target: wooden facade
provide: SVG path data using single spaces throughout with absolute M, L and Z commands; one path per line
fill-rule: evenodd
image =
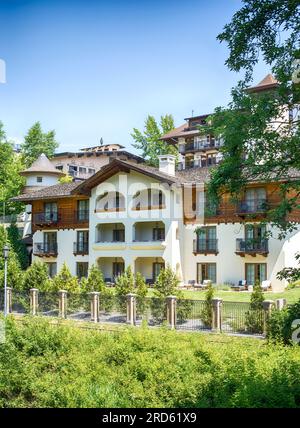
M 38 230 L 61 229 L 67 229 L 88 228 L 89 226 L 88 214 L 81 218 L 78 214 L 78 200 L 88 200 L 88 198 L 84 196 L 80 195 L 81 196 L 75 196 L 62 198 L 52 199 L 36 200 L 32 201 L 32 231 L 33 233 Z M 54 219 L 49 221 L 45 220 L 41 221 L 38 219 L 43 218 L 43 214 L 45 211 L 45 204 L 49 203 L 57 203 L 57 215 Z
M 184 186 L 183 191 L 184 223 L 187 224 L 200 224 L 241 223 L 255 221 L 263 221 L 267 215 L 267 211 L 275 208 L 281 203 L 280 187 L 280 183 L 267 183 L 265 184 L 260 183 L 256 184 L 249 184 L 246 189 L 253 189 L 264 188 L 266 191 L 266 210 L 257 210 L 257 212 L 245 213 L 240 212 L 238 207 L 240 203 L 234 203 L 229 194 L 225 194 L 221 199 L 221 201 L 214 214 L 212 213 L 206 213 L 203 218 L 203 215 L 196 215 L 199 208 L 197 205 L 197 190 L 196 186 Z M 292 212 L 288 216 L 288 221 L 300 223 L 300 208 L 294 208 Z M 243 195 L 240 200 L 243 201 Z

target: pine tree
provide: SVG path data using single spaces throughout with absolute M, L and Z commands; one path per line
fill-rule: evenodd
M 26 271 L 24 277 L 24 289 L 36 288 L 40 291 L 51 291 L 52 287 L 52 282 L 49 277 L 47 265 L 41 261 L 35 260 L 32 264 Z
M 94 264 L 90 267 L 88 277 L 85 282 L 85 291 L 90 292 L 95 291 L 100 292 L 104 292 L 106 288 L 102 271 L 95 265 Z
M 47 157 L 52 157 L 56 149 L 59 145 L 55 138 L 55 132 L 56 131 L 52 130 L 46 133 L 42 131 L 40 122 L 36 122 L 29 130 L 25 138 L 24 144 L 22 146 L 22 152 L 26 166 L 30 166 L 43 152 Z
M 57 275 L 53 278 L 53 286 L 54 290 L 58 291 L 61 290 L 65 290 L 71 293 L 79 293 L 80 291 L 79 283 L 77 277 L 72 275 L 66 263 L 64 263 L 61 269 Z
M 124 273 L 121 275 L 117 277 L 115 286 L 116 294 L 120 296 L 123 296 L 134 291 L 134 276 L 133 274 L 130 266 L 128 266 Z
M 148 292 L 148 289 L 146 284 L 145 279 L 141 273 L 139 272 L 137 272 L 135 276 L 135 287 L 134 291 L 137 295 L 139 297 L 146 297 Z
M 7 229 L 8 240 L 9 240 L 11 247 L 14 251 L 18 259 L 21 269 L 25 270 L 28 266 L 29 262 L 29 256 L 27 251 L 26 246 L 22 240 L 21 240 L 18 229 L 16 223 L 12 223 Z

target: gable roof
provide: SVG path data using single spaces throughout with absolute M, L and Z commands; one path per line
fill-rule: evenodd
M 45 154 L 41 154 L 32 164 L 30 167 L 25 170 L 20 172 L 20 175 L 25 176 L 37 173 L 46 173 L 52 175 L 60 176 L 64 176 L 65 174 L 54 167 L 52 163 L 50 161 Z
M 255 86 L 248 88 L 247 87 L 247 92 L 251 92 L 250 93 L 254 92 L 258 92 L 275 88 L 279 86 L 279 82 L 276 80 L 272 74 L 268 74 Z
M 115 159 L 110 163 L 103 167 L 95 174 L 83 182 L 79 184 L 77 188 L 72 191 L 72 194 L 81 193 L 85 194 L 89 194 L 92 188 L 103 182 L 117 173 L 122 172 L 129 173 L 130 171 L 134 171 L 144 175 L 148 176 L 157 180 L 165 182 L 169 184 L 177 183 L 178 178 L 162 172 L 157 169 L 146 164 L 139 165 L 117 159 Z

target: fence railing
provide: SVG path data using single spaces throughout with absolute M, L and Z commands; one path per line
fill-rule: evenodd
M 263 335 L 266 331 L 266 321 L 274 307 L 281 310 L 287 303 L 282 299 L 277 299 L 275 304 L 273 300 L 264 301 L 260 308 L 254 307 L 248 302 L 229 302 L 216 298 L 211 301 L 201 300 L 177 299 L 174 295 L 166 298 L 150 297 L 141 297 L 131 294 L 120 296 L 112 294 L 95 292 L 85 293 L 69 293 L 63 289 L 57 292 L 44 292 L 34 289 L 23 291 L 14 290 L 7 287 L 7 313 L 18 314 L 22 315 L 26 314 L 55 317 L 81 321 L 91 321 L 97 323 L 141 325 L 145 324 L 151 327 L 166 325 L 177 330 L 194 331 L 212 331 L 236 334 Z M 4 293 L 2 288 L 0 292 L 0 311 L 4 311 Z

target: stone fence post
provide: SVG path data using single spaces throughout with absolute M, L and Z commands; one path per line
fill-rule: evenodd
M 65 290 L 59 290 L 59 316 L 62 318 L 66 318 L 67 316 L 67 291 Z
M 287 302 L 285 298 L 279 298 L 281 299 L 276 299 L 275 302 L 276 309 L 281 310 L 286 306 Z
M 99 320 L 99 298 L 100 292 L 92 292 L 90 293 L 91 297 L 91 321 L 95 322 L 96 324 Z
M 263 333 L 266 334 L 267 326 L 267 322 L 270 316 L 272 310 L 274 306 L 274 301 L 272 300 L 267 300 L 263 301 L 263 308 L 264 312 L 263 319 Z
M 223 300 L 219 298 L 215 298 L 213 299 L 212 300 L 212 330 L 219 331 L 221 331 L 222 317 L 222 304 Z
M 12 313 L 12 288 L 10 287 L 6 287 L 6 309 L 7 309 L 6 313 L 8 314 Z
M 176 296 L 168 296 L 166 297 L 167 311 L 167 321 L 169 325 L 170 328 L 173 329 L 176 327 L 177 314 L 176 313 L 177 300 Z
M 30 291 L 30 311 L 31 315 L 36 315 L 38 310 L 38 289 L 34 288 L 31 288 Z
M 130 293 L 126 295 L 127 301 L 127 312 L 126 310 L 127 315 L 126 320 L 127 324 L 134 325 L 136 324 L 136 295 L 132 293 Z

